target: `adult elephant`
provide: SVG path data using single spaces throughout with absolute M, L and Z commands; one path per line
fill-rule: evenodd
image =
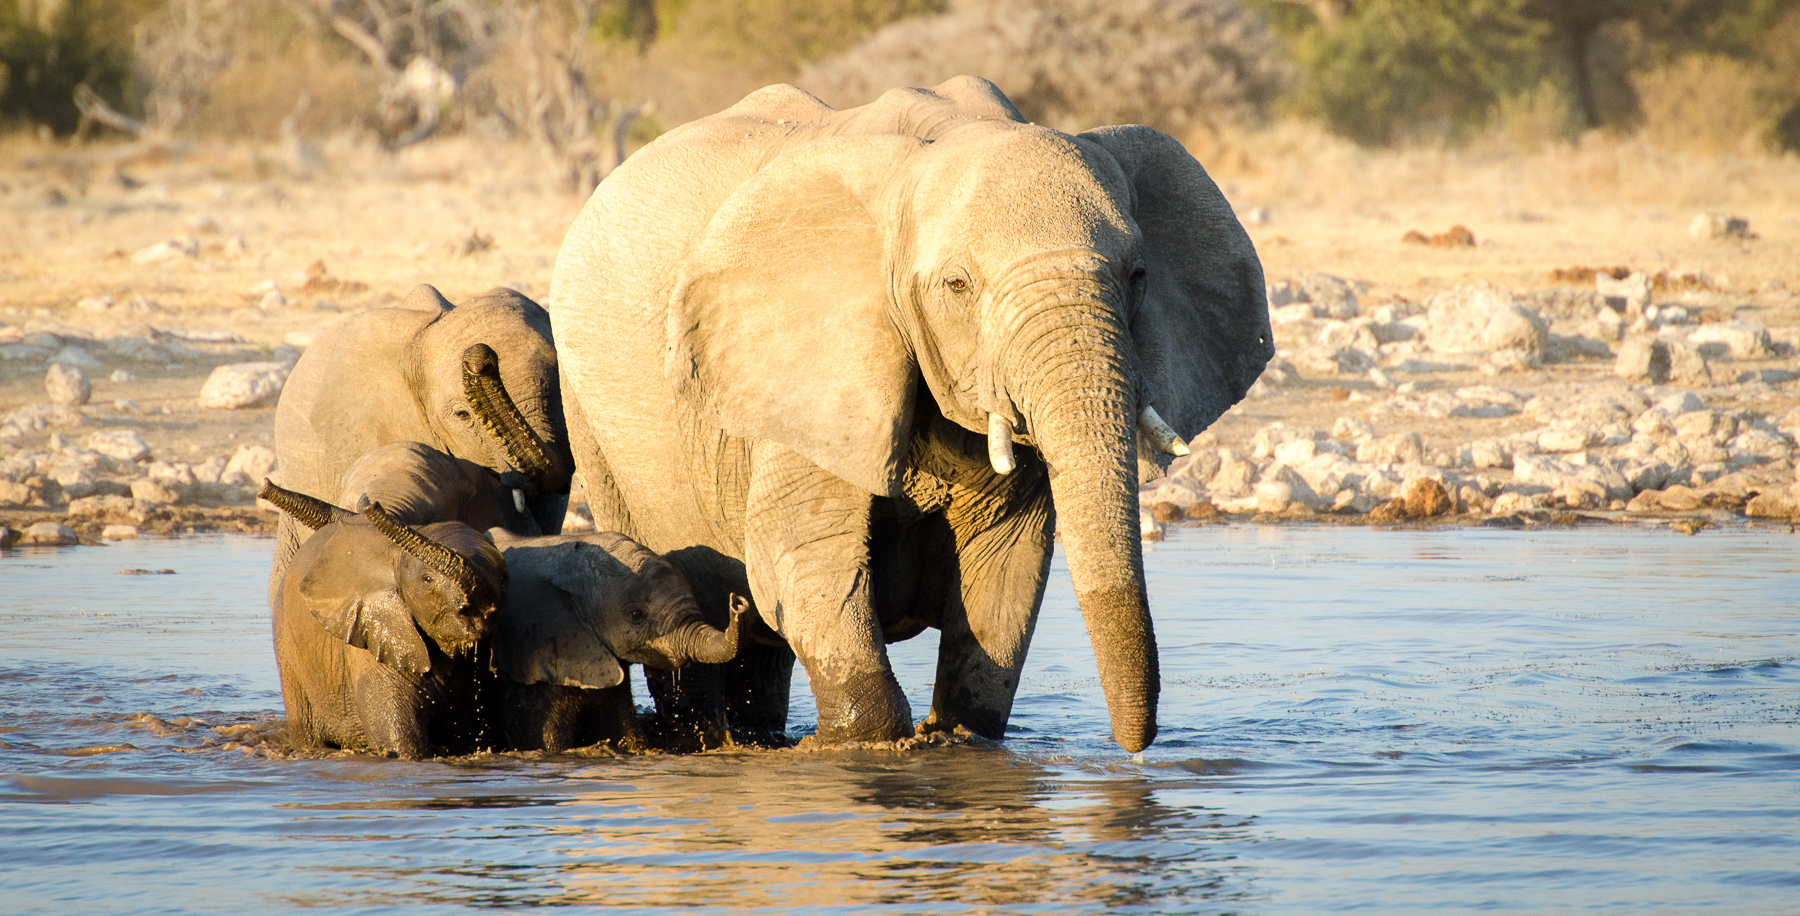
M 417 441 L 496 472 L 516 495 L 518 515 L 510 526 L 522 534 L 558 533 L 567 503 L 572 467 L 562 409 L 557 362 L 547 314 L 540 305 L 509 289 L 497 288 L 454 306 L 430 285 L 418 285 L 397 307 L 356 313 L 320 336 L 295 365 L 276 409 L 274 442 L 281 485 L 316 499 L 336 499 L 351 465 L 367 452 L 388 443 Z M 287 564 L 309 531 L 285 516 L 280 524 L 271 577 L 271 600 L 276 599 Z
M 763 88 L 727 111 L 674 130 L 637 153 L 599 187 L 563 242 L 550 299 L 574 452 L 599 527 L 618 529 L 690 568 L 690 578 L 745 578 L 761 617 L 807 667 L 824 741 L 890 739 L 913 733 L 910 708 L 889 667 L 884 645 L 933 625 L 943 631 L 932 708 L 922 727 L 1003 736 L 1059 531 L 1107 698 L 1115 741 L 1135 752 L 1155 739 L 1159 665 L 1143 577 L 1136 483 L 1243 396 L 1273 352 L 1260 264 L 1250 240 L 1204 169 L 1172 138 L 1142 126 L 1104 128 L 1073 136 L 1028 123 L 990 82 L 963 76 L 929 90 L 895 89 L 864 108 L 836 111 L 791 85 Z M 785 717 L 785 681 L 763 696 L 762 713 Z M 727 702 L 766 685 L 727 680 Z

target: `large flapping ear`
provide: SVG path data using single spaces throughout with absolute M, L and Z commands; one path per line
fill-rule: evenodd
M 545 545 L 508 547 L 503 554 L 512 574 L 507 603 L 490 622 L 495 667 L 507 677 L 521 684 L 546 684 L 590 688 L 610 688 L 623 682 L 623 669 L 584 610 L 608 584 L 604 571 L 618 564 L 597 547 L 577 541 Z
M 734 436 L 778 441 L 837 476 L 879 496 L 897 489 L 905 458 L 917 373 L 915 361 L 895 324 L 885 248 L 887 219 L 874 204 L 882 186 L 922 144 L 912 137 L 858 136 L 821 139 L 777 156 L 722 204 L 679 273 L 669 312 L 666 376 L 678 395 L 706 421 Z
M 296 596 L 328 633 L 349 645 L 372 652 L 379 662 L 418 675 L 430 669 L 429 654 L 423 638 L 387 573 L 386 550 L 378 541 L 380 535 L 353 522 L 323 529 L 314 539 L 324 538 L 320 545 L 307 544 L 296 558 L 296 566 L 306 565 L 297 582 L 291 579 L 288 591 Z
M 1105 127 L 1079 135 L 1107 150 L 1123 169 L 1133 191 L 1132 215 L 1142 234 L 1147 287 L 1132 330 L 1152 403 L 1163 419 L 1184 439 L 1198 434 L 1244 396 L 1274 352 L 1261 265 L 1252 242 L 1219 189 L 1198 162 L 1174 138 L 1146 126 Z

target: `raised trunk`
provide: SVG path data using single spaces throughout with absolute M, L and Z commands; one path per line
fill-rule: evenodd
M 1110 311 L 1087 302 L 1047 307 L 1014 338 L 1024 344 L 1010 364 L 1026 368 L 1014 377 L 1013 392 L 1028 431 L 1050 469 L 1052 495 L 1067 563 L 1096 659 L 1116 741 L 1128 751 L 1139 751 L 1155 740 L 1159 682 L 1158 655 L 1145 593 L 1136 490 L 1137 402 L 1130 345 L 1123 329 L 1104 316 Z
M 465 393 L 473 409 L 487 431 L 501 447 L 510 463 L 524 476 L 537 496 L 549 496 L 567 488 L 569 469 L 551 452 L 514 403 L 501 381 L 497 354 L 485 344 L 474 344 L 463 353 Z
M 687 625 L 652 641 L 650 646 L 669 659 L 674 667 L 693 662 L 711 664 L 722 664 L 735 658 L 739 651 L 740 615 L 733 614 L 727 628 L 720 630 L 704 623 L 695 623 Z

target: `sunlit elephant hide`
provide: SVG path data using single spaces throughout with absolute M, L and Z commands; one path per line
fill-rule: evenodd
M 793 657 L 803 662 L 818 704 L 821 741 L 887 740 L 914 733 L 912 712 L 891 671 L 884 645 L 936 626 L 942 633 L 932 706 L 920 726 L 1003 737 L 1059 530 L 1119 744 L 1136 751 L 1155 739 L 1159 661 L 1142 569 L 1136 486 L 1245 393 L 1273 353 L 1260 263 L 1246 232 L 1205 170 L 1174 139 L 1143 126 L 1109 127 L 1073 135 L 1026 123 L 992 83 L 963 76 L 929 90 L 897 89 L 864 107 L 837 112 L 792 85 L 763 88 L 727 111 L 671 131 L 632 157 L 599 187 L 562 245 L 549 298 L 573 449 L 599 527 L 623 531 L 682 566 L 702 596 L 749 587 L 766 639 L 723 671 L 717 688 L 727 726 L 780 739 Z

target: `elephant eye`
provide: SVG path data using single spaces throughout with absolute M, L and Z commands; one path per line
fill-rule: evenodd
M 629 616 L 632 623 L 637 624 L 642 624 L 647 618 L 647 613 L 642 607 L 634 607 L 629 611 Z
M 945 284 L 951 291 L 960 294 L 965 292 L 969 289 L 969 284 L 967 280 L 958 276 L 954 276 L 946 279 Z

